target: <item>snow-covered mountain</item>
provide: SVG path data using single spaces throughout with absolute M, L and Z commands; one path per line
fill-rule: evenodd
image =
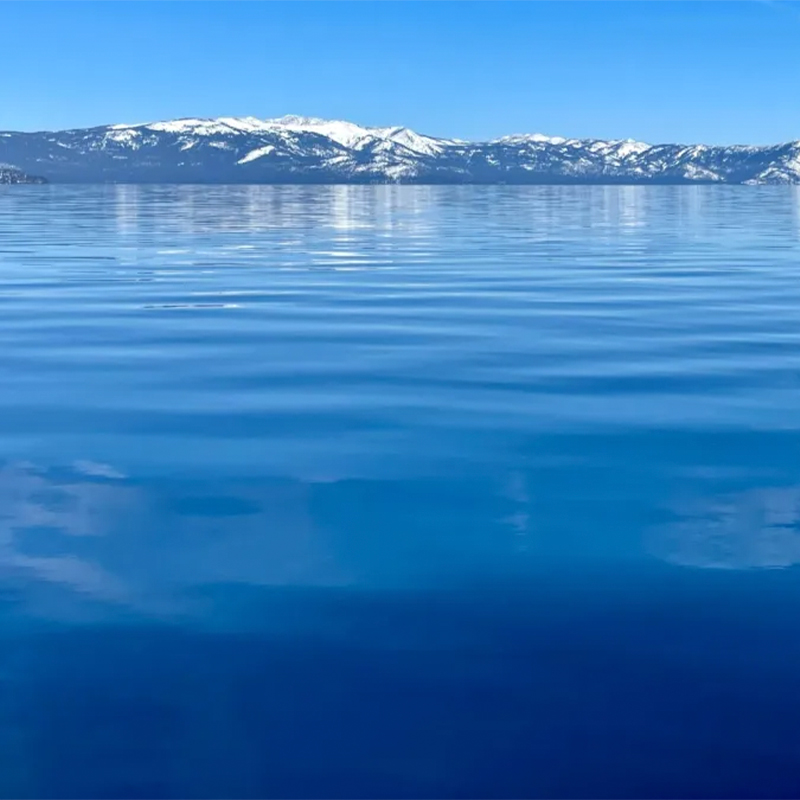
M 0 184 L 37 184 L 46 183 L 45 179 L 29 176 L 17 168 L 12 166 L 0 163 Z
M 53 132 L 0 132 L 0 159 L 30 174 L 42 175 L 51 182 L 299 183 L 497 183 L 522 184 L 597 183 L 800 183 L 800 141 L 770 146 L 653 145 L 631 140 L 572 139 L 534 134 L 518 134 L 480 143 L 426 136 L 403 127 L 365 127 L 349 122 L 289 116 L 276 119 L 227 117 L 113 125 Z

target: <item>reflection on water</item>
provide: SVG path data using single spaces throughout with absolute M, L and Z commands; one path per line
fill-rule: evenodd
M 39 581 L 50 582 L 106 600 L 120 600 L 125 594 L 118 580 L 96 564 L 76 555 L 77 548 L 70 547 L 70 537 L 94 537 L 106 535 L 109 524 L 122 514 L 133 498 L 130 491 L 113 485 L 90 480 L 92 476 L 107 476 L 114 480 L 121 476 L 108 466 L 80 461 L 76 466 L 77 476 L 67 479 L 50 478 L 30 464 L 6 465 L 0 471 L 0 566 L 6 582 L 21 579 L 30 584 Z
M 45 469 L 26 462 L 5 464 L 0 472 L 0 574 L 17 595 L 16 614 L 73 619 L 90 612 L 112 617 L 122 611 L 142 617 L 200 621 L 209 608 L 197 602 L 197 595 L 215 586 L 381 588 L 390 590 L 444 586 L 466 572 L 478 575 L 516 557 L 528 547 L 530 508 L 524 473 L 511 473 L 505 484 L 472 480 L 396 481 L 260 478 L 202 480 L 164 477 L 154 481 L 132 480 L 111 465 L 83 460 L 66 467 Z
M 675 509 L 680 519 L 656 532 L 654 539 L 654 550 L 671 563 L 697 567 L 735 569 L 788 567 L 800 562 L 800 487 L 750 488 L 738 494 L 721 495 L 713 498 L 685 503 Z
M 42 585 L 52 585 L 68 595 L 60 597 L 59 611 L 67 613 L 70 592 L 76 592 L 79 600 L 103 601 L 144 615 L 180 615 L 192 612 L 184 597 L 188 589 L 221 583 L 253 585 L 339 585 L 347 576 L 328 551 L 324 537 L 311 518 L 310 488 L 293 481 L 245 481 L 233 485 L 164 481 L 149 485 L 129 480 L 110 465 L 80 461 L 68 468 L 44 470 L 28 463 L 8 464 L 0 472 L 0 568 L 8 585 L 16 584 L 34 607 Z
M 800 552 L 800 332 L 800 192 L 797 187 L 52 187 L 0 190 L 0 797 L 795 796 L 800 644 L 796 622 Z

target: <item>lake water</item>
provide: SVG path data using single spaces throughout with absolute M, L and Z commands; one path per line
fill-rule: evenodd
M 19 187 L 0 190 L 0 797 L 795 797 L 800 786 L 800 408 L 800 190 L 796 187 Z

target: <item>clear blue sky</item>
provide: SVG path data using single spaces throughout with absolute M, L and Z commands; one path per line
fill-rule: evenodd
M 540 132 L 573 136 L 634 137 L 647 141 L 772 142 L 800 138 L 800 4 L 775 0 L 683 2 L 341 2 L 64 2 L 0 2 L 0 129 L 35 130 L 194 116 L 296 114 L 349 119 L 367 124 L 404 124 L 430 134 L 483 139 L 512 132 Z

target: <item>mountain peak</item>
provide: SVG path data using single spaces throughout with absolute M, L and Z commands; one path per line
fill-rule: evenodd
M 300 127 L 315 126 L 330 124 L 335 121 L 314 117 L 309 117 L 297 115 L 285 115 L 278 118 L 271 118 L 264 120 L 267 123 L 272 123 L 285 126 L 298 126 Z
M 540 133 L 519 133 L 496 138 L 493 142 L 501 143 L 516 144 L 530 142 L 552 144 L 559 145 L 565 143 L 568 139 L 558 136 L 551 136 Z

